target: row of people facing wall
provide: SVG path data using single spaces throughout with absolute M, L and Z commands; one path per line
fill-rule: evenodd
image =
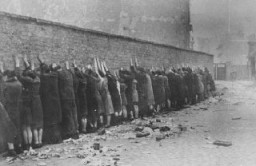
M 130 69 L 125 70 L 122 68 L 118 71 L 114 72 L 110 72 L 105 62 L 101 62 L 95 57 L 93 66 L 89 65 L 86 67 L 78 67 L 75 62 L 70 67 L 69 62 L 65 62 L 62 66 L 55 63 L 48 65 L 38 56 L 40 66 L 36 69 L 33 62 L 28 60 L 26 56 L 23 58 L 25 69 L 21 69 L 19 58 L 14 57 L 15 65 L 15 69 L 4 71 L 2 62 L 0 63 L 1 77 L 0 89 L 1 111 L 1 132 L 5 133 L 8 141 L 9 154 L 14 155 L 25 150 L 29 151 L 33 148 L 40 148 L 43 144 L 53 144 L 62 142 L 62 140 L 70 138 L 77 139 L 80 133 L 86 133 L 95 131 L 99 128 L 104 127 L 109 127 L 119 121 L 147 116 L 164 109 L 177 108 L 181 108 L 186 104 L 194 104 L 207 98 L 215 88 L 214 82 L 207 68 L 204 69 L 187 67 L 165 69 L 151 70 L 140 67 L 136 58 L 134 66 L 131 59 Z

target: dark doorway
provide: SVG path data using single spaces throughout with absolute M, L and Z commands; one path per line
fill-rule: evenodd
M 214 66 L 215 72 L 214 70 L 215 74 L 213 75 L 215 75 L 215 79 L 218 80 L 226 80 L 226 64 L 224 63 L 216 63 L 218 64 L 214 64 Z

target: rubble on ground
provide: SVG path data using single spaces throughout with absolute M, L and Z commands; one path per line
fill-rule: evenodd
M 232 142 L 228 141 L 225 141 L 217 140 L 213 142 L 213 144 L 219 146 L 223 146 L 227 147 L 232 145 Z

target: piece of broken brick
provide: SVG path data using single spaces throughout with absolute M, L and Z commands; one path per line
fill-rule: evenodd
M 164 139 L 165 139 L 165 135 L 157 135 L 156 137 L 156 141 L 160 141 Z
M 166 126 L 162 126 L 164 127 L 160 127 L 160 131 L 163 132 L 170 131 L 170 127 Z
M 232 145 L 232 142 L 228 141 L 223 141 L 217 140 L 213 142 L 214 145 L 223 146 L 227 147 Z
M 232 120 L 240 120 L 242 118 L 240 117 L 236 117 L 232 118 Z
M 138 127 L 137 128 L 136 126 L 135 131 L 141 131 L 139 132 L 143 131 L 144 127 L 140 126 Z
M 141 137 L 145 137 L 151 134 L 148 132 L 140 132 L 136 134 L 136 137 L 141 138 Z

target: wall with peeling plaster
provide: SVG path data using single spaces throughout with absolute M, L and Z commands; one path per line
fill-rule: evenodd
M 53 0 L 0 0 L 0 11 L 3 11 L 21 15 L 34 17 L 67 24 L 73 25 L 84 28 L 96 30 L 113 34 L 122 35 L 160 43 L 168 44 L 183 48 L 189 48 L 190 35 L 189 30 L 190 15 L 189 12 L 189 0 Z

